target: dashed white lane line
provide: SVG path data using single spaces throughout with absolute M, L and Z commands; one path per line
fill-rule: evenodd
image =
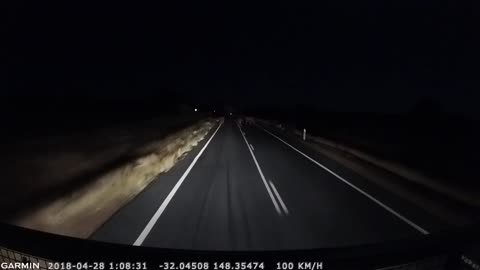
M 221 122 L 215 131 L 197 155 L 184 173 L 171 191 L 155 213 L 141 233 L 136 240 L 133 245 L 138 246 L 142 245 L 144 241 L 156 223 L 159 218 L 162 214 L 173 197 L 195 164 L 204 151 L 212 140 L 215 135 L 220 128 L 224 122 Z
M 281 197 L 272 181 L 269 180 L 269 183 L 272 188 L 273 191 L 276 196 L 283 210 L 286 215 L 289 215 L 289 213 L 288 209 L 285 204 L 281 198 Z
M 276 210 L 279 215 L 283 215 L 282 214 L 281 210 L 276 200 L 275 199 L 273 194 L 267 182 L 254 154 L 252 150 L 249 146 L 249 144 L 241 128 L 237 125 L 244 140 L 247 145 L 247 147 L 249 150 L 251 154 L 255 164 L 263 182 L 272 201 Z
M 390 266 L 388 267 L 376 269 L 377 270 L 389 270 L 400 269 L 400 267 L 404 267 L 408 265 L 409 264 L 402 264 L 400 265 Z
M 249 144 L 252 150 L 254 151 L 254 148 L 252 144 Z
M 309 156 L 299 150 L 285 141 L 269 131 L 260 126 L 257 126 L 261 129 L 272 136 L 285 144 L 303 156 L 311 161 L 331 174 L 360 193 L 374 202 L 383 208 L 403 221 L 418 231 L 425 235 L 429 234 L 429 232 L 402 215 L 397 212 L 388 206 L 378 200 L 366 192 L 351 183 L 345 179 L 323 165 Z

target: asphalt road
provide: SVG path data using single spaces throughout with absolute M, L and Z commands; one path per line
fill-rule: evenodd
M 296 142 L 256 125 L 245 125 L 241 127 L 232 119 L 227 119 L 212 130 L 201 143 L 187 155 L 170 171 L 161 175 L 139 195 L 114 215 L 93 235 L 92 239 L 110 242 L 167 248 L 210 250 L 275 250 L 348 246 L 389 241 L 411 237 L 427 237 L 430 232 L 441 228 L 440 222 L 415 207 L 388 193 L 331 160 L 303 148 Z

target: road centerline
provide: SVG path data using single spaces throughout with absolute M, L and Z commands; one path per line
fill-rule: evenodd
M 203 147 L 183 174 L 165 199 L 157 210 L 141 233 L 136 240 L 133 245 L 138 246 L 142 245 L 144 241 L 164 211 L 175 194 L 188 175 L 191 170 L 194 166 L 202 154 L 214 137 L 224 122 L 222 121 L 217 128 L 210 138 Z
M 282 199 L 274 184 L 270 179 L 269 182 L 269 183 L 281 206 L 286 215 L 289 215 L 289 211 Z
M 424 235 L 428 235 L 429 232 L 409 219 L 404 216 L 400 214 L 371 195 L 361 189 L 348 181 L 342 177 L 325 166 L 309 156 L 288 143 L 279 137 L 262 127 L 257 125 L 260 129 L 277 139 L 289 147 L 309 160 L 326 171 L 334 176 L 352 188 L 380 206 L 392 214 Z
M 237 123 L 237 125 L 251 155 L 253 159 L 259 173 L 263 182 L 272 201 L 276 210 L 279 215 L 282 215 L 282 212 L 267 182 L 262 171 L 254 154 L 252 150 L 249 145 L 249 143 L 244 134 L 244 133 L 239 125 Z

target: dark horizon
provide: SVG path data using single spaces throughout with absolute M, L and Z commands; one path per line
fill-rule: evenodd
M 313 7 L 291 6 L 258 6 L 254 9 L 225 6 L 184 6 L 153 4 L 147 5 L 99 4 L 92 6 L 69 3 L 53 4 L 29 2 L 16 3 L 9 13 L 8 31 L 11 36 L 8 57 L 7 87 L 2 92 L 3 99 L 12 96 L 30 98 L 55 96 L 61 99 L 147 100 L 156 99 L 168 103 L 171 97 L 178 103 L 197 104 L 225 104 L 231 106 L 249 107 L 293 105 L 315 106 L 321 110 L 361 112 L 366 111 L 392 113 L 407 112 L 418 102 L 426 98 L 438 103 L 444 110 L 472 116 L 479 113 L 478 79 L 473 72 L 475 51 L 473 14 L 468 3 L 407 1 L 397 5 L 370 2 L 358 3 L 350 2 L 345 6 L 328 2 Z

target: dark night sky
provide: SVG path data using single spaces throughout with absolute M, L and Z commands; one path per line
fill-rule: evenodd
M 159 0 L 151 4 L 117 3 L 88 5 L 81 1 L 42 2 L 44 1 L 16 2 L 9 12 L 8 86 L 5 91 L 9 94 L 49 94 L 161 98 L 165 91 L 173 92 L 189 101 L 243 104 L 283 104 L 290 103 L 313 104 L 322 108 L 353 111 L 406 111 L 422 96 L 434 96 L 448 110 L 471 112 L 478 112 L 478 77 L 475 70 L 477 50 L 476 42 L 475 11 L 469 2 L 453 1 L 357 1 L 343 0 L 339 1 L 322 1 L 314 7 L 278 3 L 262 6 L 238 6 L 195 4 L 161 5 Z

